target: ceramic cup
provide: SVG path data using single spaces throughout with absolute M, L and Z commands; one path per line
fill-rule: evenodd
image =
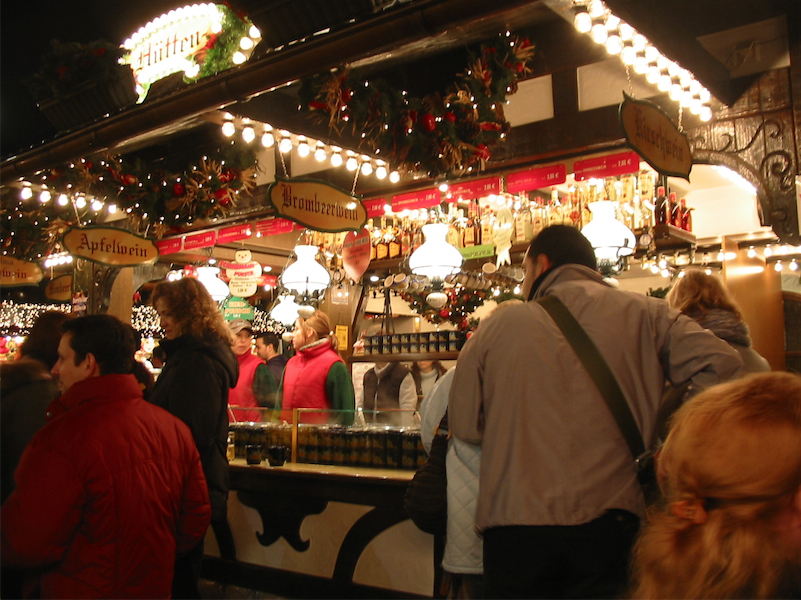
M 258 465 L 262 462 L 261 445 L 256 444 L 256 445 L 245 445 L 246 460 L 247 464 L 252 465 Z

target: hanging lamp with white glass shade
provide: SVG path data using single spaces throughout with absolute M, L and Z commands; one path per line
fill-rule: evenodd
M 331 279 L 330 274 L 326 268 L 316 261 L 316 256 L 318 252 L 318 247 L 313 245 L 299 245 L 294 248 L 297 260 L 286 268 L 281 276 L 281 283 L 283 287 L 296 293 L 302 299 L 317 295 L 329 286 Z
M 634 254 L 636 239 L 632 231 L 617 219 L 615 215 L 615 203 L 608 201 L 598 201 L 587 204 L 592 214 L 592 220 L 582 228 L 581 232 L 590 242 L 594 250 L 599 263 L 617 263 L 622 257 Z
M 279 297 L 277 302 L 269 313 L 271 318 L 287 326 L 293 325 L 298 318 L 299 314 L 299 306 L 295 301 L 294 296 L 290 295 L 285 295 Z
M 426 241 L 416 250 L 412 254 L 409 259 L 409 267 L 414 274 L 428 277 L 432 280 L 443 280 L 447 276 L 459 272 L 463 261 L 461 252 L 445 240 L 448 230 L 448 225 L 443 223 L 430 223 L 423 226 L 422 230 Z
M 229 286 L 219 278 L 220 269 L 216 267 L 203 266 L 196 268 L 197 278 L 204 286 L 210 294 L 213 300 L 220 302 L 226 299 L 229 294 Z

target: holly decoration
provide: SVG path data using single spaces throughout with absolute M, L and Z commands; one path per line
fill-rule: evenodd
M 462 331 L 469 327 L 469 315 L 482 306 L 487 298 L 486 292 L 452 288 L 445 291 L 449 301 L 444 307 L 437 309 L 430 306 L 426 301 L 427 291 L 420 293 L 403 293 L 401 296 L 415 312 L 423 316 L 430 322 L 437 325 L 446 322 L 450 322 Z
M 176 173 L 159 170 L 151 171 L 148 164 L 138 160 L 124 161 L 118 157 L 106 157 L 94 160 L 82 159 L 68 165 L 39 172 L 37 182 L 46 185 L 51 194 L 51 200 L 43 204 L 34 199 L 20 202 L 18 190 L 12 188 L 3 196 L 0 223 L 0 236 L 4 239 L 4 253 L 21 258 L 34 259 L 52 252 L 68 227 L 96 224 L 98 216 L 88 199 L 92 197 L 101 199 L 128 215 L 123 227 L 138 234 L 158 238 L 172 231 L 178 231 L 189 225 L 229 215 L 242 195 L 249 195 L 255 187 L 256 154 L 249 146 L 232 144 L 223 148 L 210 157 L 203 157 L 184 172 Z M 63 193 L 70 199 L 63 207 L 57 200 Z M 88 200 L 83 207 L 77 199 L 82 195 Z
M 503 110 L 507 96 L 516 92 L 518 81 L 530 72 L 527 64 L 535 50 L 529 40 L 510 35 L 502 35 L 472 51 L 465 72 L 456 75 L 457 82 L 447 89 L 444 95 L 437 92 L 421 98 L 411 97 L 381 80 L 358 80 L 345 68 L 304 79 L 299 93 L 300 107 L 311 119 L 328 123 L 329 128 L 341 134 L 347 126 L 362 139 L 361 145 L 388 162 L 391 168 L 411 172 L 423 172 L 433 177 L 443 174 L 457 176 L 474 167 L 480 170 L 491 157 L 493 147 L 504 138 L 510 127 Z

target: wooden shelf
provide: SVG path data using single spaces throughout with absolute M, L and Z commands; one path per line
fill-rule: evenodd
M 459 353 L 458 351 L 449 351 L 447 352 L 406 353 L 390 354 L 377 354 L 351 355 L 348 359 L 349 363 L 360 362 L 413 362 L 427 360 L 457 360 Z
M 657 251 L 686 249 L 695 246 L 697 240 L 695 235 L 672 225 L 666 224 L 655 225 L 653 230 L 654 244 Z

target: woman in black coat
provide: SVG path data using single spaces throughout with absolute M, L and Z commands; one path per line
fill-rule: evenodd
M 212 525 L 222 553 L 233 556 L 233 541 L 226 521 L 229 478 L 226 454 L 228 430 L 228 393 L 238 380 L 238 364 L 231 349 L 232 337 L 217 304 L 197 279 L 187 277 L 177 281 L 159 283 L 153 293 L 152 302 L 158 313 L 166 338 L 159 342 L 167 358 L 149 400 L 179 418 L 189 426 L 199 451 L 208 486 L 212 512 Z M 192 553 L 177 560 L 173 592 L 175 598 L 200 598 L 197 588 L 203 551 L 202 543 Z

